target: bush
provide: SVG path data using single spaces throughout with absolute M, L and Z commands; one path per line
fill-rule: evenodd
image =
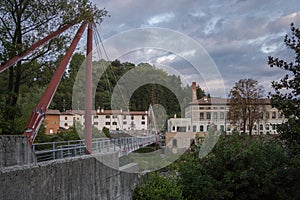
M 169 177 L 165 177 L 157 173 L 150 173 L 150 174 L 143 177 L 142 182 L 141 184 L 140 184 L 134 189 L 133 194 L 133 199 L 138 200 L 179 200 L 183 199 L 182 194 L 182 190 L 180 186 L 177 183 L 176 179 L 173 179 Z
M 299 199 L 299 185 L 298 187 L 300 165 L 299 164 L 299 159 L 290 159 L 287 155 L 285 149 L 281 147 L 280 143 L 275 140 L 268 140 L 246 136 L 241 137 L 236 135 L 229 137 L 221 137 L 211 153 L 203 159 L 198 158 L 197 152 L 192 155 L 184 162 L 179 166 L 180 176 L 180 181 L 183 191 L 183 196 L 188 199 L 271 199 Z

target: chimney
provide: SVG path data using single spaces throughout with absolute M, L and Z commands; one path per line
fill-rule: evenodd
M 192 101 L 196 101 L 197 99 L 197 95 L 196 82 L 192 82 Z

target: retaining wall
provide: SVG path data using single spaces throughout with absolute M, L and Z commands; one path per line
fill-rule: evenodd
M 103 164 L 93 156 L 79 156 L 81 157 L 63 159 L 31 164 L 9 166 L 0 168 L 0 199 L 7 200 L 13 200 L 17 199 L 28 200 L 49 200 L 57 199 L 62 200 L 70 199 L 81 200 L 98 199 L 109 200 L 113 199 L 120 200 L 132 199 L 132 190 L 136 181 L 137 181 L 138 175 L 134 173 L 121 172 Z M 102 158 L 111 160 L 111 164 L 115 169 L 118 164 L 118 153 L 103 156 Z M 102 157 L 99 154 L 97 158 Z M 131 164 L 129 167 L 134 168 Z

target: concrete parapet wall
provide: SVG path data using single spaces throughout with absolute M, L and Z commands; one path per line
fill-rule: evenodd
M 26 137 L 25 136 L 7 135 L 3 135 L 5 136 L 0 136 L 0 168 L 17 165 L 22 165 L 27 164 L 34 163 L 36 162 L 36 158 L 34 154 L 31 149 Z
M 70 158 L 20 166 L 13 166 L 0 169 L 0 199 L 11 200 L 17 199 L 30 200 L 40 199 L 44 200 L 63 199 L 78 199 L 82 200 L 89 199 L 95 199 L 111 200 L 109 199 L 124 200 L 131 199 L 132 191 L 133 188 L 138 176 L 137 174 L 122 172 L 109 167 L 103 164 L 97 159 L 92 156 L 80 156 L 82 157 Z M 112 154 L 111 158 L 118 156 L 117 154 Z

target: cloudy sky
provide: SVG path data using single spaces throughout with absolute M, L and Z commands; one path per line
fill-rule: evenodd
M 224 83 L 226 93 L 232 88 L 235 82 L 243 78 L 252 78 L 257 80 L 264 86 L 266 91 L 271 91 L 270 82 L 273 80 L 278 80 L 284 74 L 281 70 L 270 68 L 267 64 L 267 57 L 271 56 L 288 58 L 294 55 L 284 46 L 283 38 L 289 31 L 289 23 L 294 22 L 299 28 L 300 24 L 300 0 L 294 0 L 186 0 L 93 0 L 101 8 L 106 8 L 112 17 L 106 18 L 98 30 L 103 40 L 108 40 L 116 35 L 136 29 L 147 28 L 163 28 L 184 35 L 198 43 L 212 59 L 220 73 Z M 159 67 L 164 66 L 170 73 L 173 71 L 183 77 L 189 84 L 193 81 L 197 81 L 203 89 L 211 92 L 221 87 L 216 83 L 209 86 L 203 82 L 203 78 L 195 76 L 190 62 L 172 51 L 159 48 L 146 48 L 133 51 L 119 58 L 123 61 L 127 61 L 135 63 L 146 61 Z M 128 45 L 128 43 L 119 42 L 117 47 L 113 47 L 123 49 L 122 45 Z M 144 37 L 135 36 L 135 40 L 144 40 Z M 107 46 L 106 51 L 113 51 L 111 46 Z M 174 39 L 173 43 L 177 42 L 180 46 L 180 41 Z M 128 36 L 124 38 L 128 41 Z M 208 78 L 204 78 L 208 82 Z

